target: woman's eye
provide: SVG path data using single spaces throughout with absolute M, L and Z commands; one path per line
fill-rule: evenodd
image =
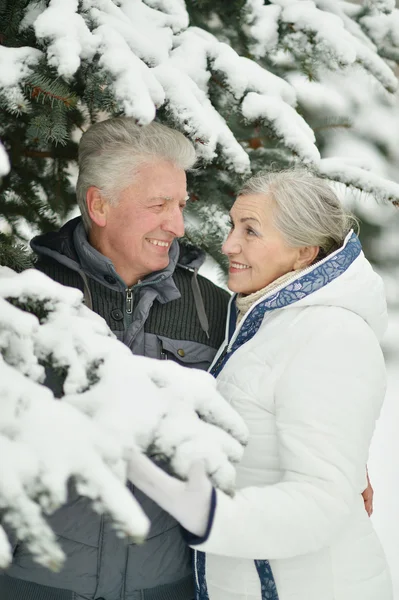
M 249 228 L 248 227 L 246 231 L 248 235 L 256 235 L 256 233 L 253 229 Z
M 231 230 L 234 229 L 234 224 L 230 219 L 229 221 L 229 225 Z

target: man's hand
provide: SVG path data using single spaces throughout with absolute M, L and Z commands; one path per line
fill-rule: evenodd
M 373 512 L 373 499 L 374 491 L 369 478 L 368 471 L 367 473 L 367 479 L 368 485 L 366 489 L 364 490 L 362 494 L 364 501 L 365 508 L 370 518 Z
M 203 461 L 195 461 L 190 467 L 187 481 L 183 482 L 169 475 L 157 466 L 146 456 L 135 450 L 131 455 L 127 473 L 129 480 L 156 503 L 175 518 L 186 530 L 197 536 L 202 537 L 206 531 L 210 512 L 212 492 L 212 485 L 207 476 Z

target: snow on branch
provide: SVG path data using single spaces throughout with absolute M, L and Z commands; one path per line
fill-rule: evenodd
M 357 23 L 346 14 L 343 5 L 335 0 L 271 0 L 270 6 L 263 7 L 255 0 L 246 0 L 247 19 L 250 24 L 249 31 L 254 40 L 252 46 L 258 58 L 268 52 L 281 48 L 292 53 L 299 61 L 315 65 L 316 62 L 332 70 L 336 70 L 358 63 L 386 88 L 390 92 L 397 90 L 397 80 L 394 73 L 370 42 L 362 33 Z M 392 12 L 391 1 L 371 2 L 383 12 Z M 264 31 L 265 20 L 270 17 L 266 32 L 266 42 Z M 279 29 L 282 25 L 282 39 L 276 39 Z M 371 19 L 376 18 L 372 14 Z
M 145 4 L 154 9 L 169 17 L 164 21 L 166 25 L 171 27 L 175 33 L 188 27 L 189 21 L 187 12 L 184 0 L 145 0 Z M 125 0 L 125 4 L 129 3 Z
M 13 113 L 24 112 L 27 104 L 20 86 L 29 78 L 40 59 L 43 55 L 41 51 L 37 49 L 29 47 L 25 47 L 13 48 L 4 46 L 0 44 L 0 104 L 4 104 L 7 109 Z
M 319 168 L 320 174 L 329 178 L 371 194 L 378 200 L 383 201 L 390 201 L 396 204 L 399 202 L 399 183 L 393 182 L 352 164 L 348 164 L 343 158 L 325 158 L 320 161 Z
M 278 145 L 290 159 L 317 166 L 320 157 L 314 132 L 324 127 L 321 113 L 313 123 L 312 115 L 302 111 L 302 107 L 318 103 L 317 99 L 301 97 L 299 108 L 297 93 L 290 81 L 299 71 L 320 84 L 339 75 L 350 84 L 354 71 L 362 73 L 384 97 L 384 102 L 389 103 L 398 85 L 390 60 L 399 61 L 399 11 L 394 9 L 392 0 L 371 0 L 361 5 L 341 0 L 271 0 L 266 4 L 261 0 L 247 0 L 244 4 L 242 35 L 246 53 L 255 57 L 256 61 L 236 53 L 233 43 L 222 43 L 218 37 L 198 27 L 190 27 L 185 0 L 50 0 L 28 4 L 20 29 L 35 35 L 37 48 L 11 48 L 0 46 L 0 106 L 13 113 L 28 112 L 45 92 L 37 82 L 43 71 L 57 73 L 56 81 L 74 89 L 76 83 L 87 77 L 87 87 L 79 97 L 78 110 L 93 117 L 100 110 L 108 114 L 123 114 L 133 117 L 142 125 L 149 123 L 158 115 L 185 133 L 195 144 L 198 155 L 206 164 L 216 159 L 226 177 L 247 175 L 260 165 L 261 153 L 248 150 L 248 137 L 232 133 L 244 125 L 261 124 L 274 145 Z M 45 142 L 65 143 L 68 134 L 66 126 L 58 127 L 44 114 L 32 118 L 28 132 L 31 140 L 36 140 L 36 129 Z M 337 122 L 348 124 L 352 119 L 340 118 Z M 364 103 L 367 90 L 360 100 L 349 104 Z
M 389 14 L 365 15 L 360 20 L 361 25 L 379 49 L 380 54 L 386 58 L 391 59 L 395 61 L 399 61 L 399 10 L 395 9 Z
M 391 13 L 395 8 L 395 0 L 365 0 L 364 3 L 365 7 L 369 8 L 373 10 L 378 11 L 382 13 Z
M 64 557 L 44 517 L 67 501 L 67 484 L 72 479 L 78 493 L 92 499 L 94 510 L 109 514 L 119 535 L 127 535 L 138 541 L 144 538 L 148 529 L 148 520 L 125 486 L 126 468 L 130 453 L 137 448 L 164 464 L 179 477 L 185 478 L 193 460 L 202 459 L 214 484 L 233 494 L 235 478 L 234 464 L 241 458 L 247 435 L 245 426 L 238 415 L 217 392 L 215 379 L 203 371 L 188 370 L 176 364 L 133 356 L 128 348 L 115 339 L 102 319 L 83 305 L 81 292 L 61 286 L 37 271 L 28 270 L 18 275 L 5 267 L 0 268 L 0 455 L 1 480 L 0 485 L 0 564 L 2 568 L 10 562 L 11 552 L 7 537 L 11 532 L 26 543 L 36 560 L 54 570 L 60 567 Z M 48 385 L 61 397 L 56 399 Z
M 253 93 L 248 93 L 242 104 L 242 115 L 250 121 L 261 120 L 265 119 L 270 125 L 277 136 L 284 139 L 284 145 L 291 149 L 306 164 L 317 164 L 320 159 L 320 155 L 315 144 L 315 138 L 312 130 L 293 108 L 286 104 L 280 102 L 275 98 Z
M 10 164 L 8 156 L 6 151 L 3 145 L 0 140 L 0 181 L 3 176 L 7 175 L 10 169 Z
M 212 105 L 207 96 L 207 85 L 211 76 L 215 77 L 221 86 L 225 87 L 238 102 L 255 92 L 264 99 L 264 105 L 274 105 L 275 110 L 263 111 L 262 118 L 283 142 L 289 148 L 309 162 L 309 156 L 318 157 L 314 136 L 304 120 L 293 108 L 296 104 L 295 91 L 289 83 L 258 65 L 253 61 L 239 55 L 228 45 L 220 42 L 212 35 L 197 28 L 190 28 L 176 38 L 176 48 L 172 51 L 169 63 L 173 67 L 161 65 L 154 69 L 167 92 L 169 107 L 176 121 L 180 123 L 193 139 L 202 140 L 202 146 L 198 146 L 199 155 L 209 160 L 215 156 L 217 144 L 226 163 L 238 173 L 245 173 L 249 171 L 249 157 L 228 128 L 225 121 Z M 275 115 L 278 106 L 278 112 L 291 117 L 289 125 L 295 124 L 300 130 L 308 132 L 308 136 L 302 136 L 300 145 L 294 143 L 295 133 L 285 136 L 289 128 L 284 126 L 283 119 L 277 119 Z M 247 121 L 255 121 L 259 116 L 248 111 L 244 116 Z
M 94 60 L 98 61 L 98 67 L 110 76 L 112 89 L 117 105 L 124 114 L 135 117 L 142 125 L 154 120 L 157 108 L 164 106 L 177 124 L 189 135 L 196 145 L 199 156 L 210 162 L 219 152 L 227 168 L 242 174 L 250 173 L 250 159 L 229 128 L 224 118 L 211 103 L 209 96 L 209 82 L 212 77 L 219 77 L 225 89 L 239 102 L 246 93 L 256 92 L 268 98 L 276 97 L 283 105 L 296 106 L 295 92 L 289 83 L 246 58 L 240 56 L 231 48 L 200 28 L 188 28 L 188 15 L 183 1 L 155 0 L 134 3 L 128 0 L 118 3 L 108 0 L 85 0 L 81 5 L 75 0 L 51 0 L 40 14 L 31 15 L 24 20 L 23 27 L 33 26 L 38 41 L 45 51 L 48 63 L 63 79 L 70 80 L 81 66 Z M 14 79 L 22 84 L 27 80 L 23 70 Z M 312 140 L 305 154 L 315 154 Z M 284 130 L 280 129 L 278 136 L 284 143 Z M 262 119 L 269 120 L 266 112 Z M 276 129 L 275 118 L 272 129 Z M 297 114 L 297 122 L 302 118 Z
M 281 13 L 281 7 L 271 4 L 265 6 L 263 0 L 247 0 L 245 7 L 247 12 L 246 15 L 246 20 L 248 24 L 249 33 L 253 40 L 250 46 L 251 50 L 255 58 L 260 58 L 266 54 L 275 51 L 278 45 L 279 39 L 278 28 L 279 30 L 279 20 Z

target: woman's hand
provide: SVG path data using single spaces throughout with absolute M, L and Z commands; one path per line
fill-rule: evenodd
M 127 475 L 132 484 L 138 488 L 178 521 L 186 530 L 195 535 L 201 537 L 206 533 L 210 514 L 212 491 L 212 485 L 206 474 L 205 467 L 202 461 L 193 462 L 190 468 L 187 481 L 180 481 L 169 475 L 156 465 L 146 456 L 137 451 L 133 451 L 129 462 Z
M 369 478 L 368 471 L 367 473 L 367 479 L 368 485 L 366 489 L 364 490 L 362 494 L 364 501 L 365 508 L 370 518 L 373 512 L 373 499 L 374 491 Z

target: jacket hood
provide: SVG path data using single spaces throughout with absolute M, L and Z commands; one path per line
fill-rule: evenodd
M 296 306 L 334 306 L 343 308 L 356 314 L 366 321 L 380 341 L 386 331 L 388 319 L 384 286 L 381 278 L 374 270 L 362 251 L 360 241 L 354 232 L 350 232 L 341 248 L 316 265 L 304 278 L 299 278 L 297 282 L 305 292 L 309 287 L 309 292 L 302 299 L 298 299 Z M 333 273 L 340 270 L 339 275 L 334 278 Z M 320 280 L 324 283 L 319 288 L 317 284 Z M 317 288 L 312 291 L 312 285 Z
M 93 248 L 89 243 L 84 229 L 81 217 L 77 217 L 67 222 L 59 231 L 50 232 L 34 237 L 29 245 L 37 255 L 49 257 L 75 271 L 83 271 L 89 276 L 99 280 L 103 285 L 104 279 L 97 276 L 97 273 L 104 273 L 120 279 L 116 273 L 111 260 L 104 256 Z M 176 265 L 189 269 L 198 270 L 205 260 L 205 253 L 200 249 L 194 246 L 174 240 L 169 252 L 170 260 L 169 265 L 162 271 L 163 279 L 174 272 Z M 144 280 L 149 281 L 156 278 L 161 272 L 156 272 L 148 275 Z

